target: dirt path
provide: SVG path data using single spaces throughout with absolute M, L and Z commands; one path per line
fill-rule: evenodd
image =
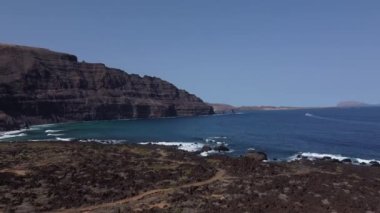
M 226 171 L 221 169 L 218 169 L 218 170 L 214 176 L 209 179 L 203 181 L 186 184 L 179 186 L 161 189 L 157 189 L 151 190 L 148 191 L 135 196 L 116 201 L 97 205 L 80 208 L 66 209 L 67 210 L 57 211 L 56 212 L 66 213 L 81 212 L 90 212 L 98 209 L 114 207 L 116 205 L 124 204 L 141 200 L 145 198 L 147 196 L 158 194 L 170 193 L 175 191 L 179 189 L 191 187 L 197 187 L 210 184 L 216 181 L 224 179 L 226 175 Z

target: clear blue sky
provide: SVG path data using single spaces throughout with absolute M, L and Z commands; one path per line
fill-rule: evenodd
M 2 0 L 0 7 L 0 42 L 37 46 L 75 54 L 82 60 L 90 62 L 102 62 L 109 66 L 123 69 L 129 73 L 157 76 L 173 83 L 179 87 L 197 95 L 206 101 L 242 105 L 272 105 L 317 106 L 333 105 L 342 100 L 355 100 L 372 103 L 380 103 L 380 0 L 354 0 L 224 0 L 121 0 L 117 1 L 81 0 L 54 1 L 50 0 Z

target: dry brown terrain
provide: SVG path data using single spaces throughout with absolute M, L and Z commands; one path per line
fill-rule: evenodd
M 32 142 L 34 143 L 0 143 L 0 211 L 9 212 L 182 212 L 380 212 L 380 167 L 357 166 L 324 160 L 314 162 L 303 160 L 290 163 L 277 162 L 261 162 L 248 157 L 233 158 L 225 156 L 213 156 L 204 158 L 168 147 L 133 145 L 105 145 L 94 143 Z

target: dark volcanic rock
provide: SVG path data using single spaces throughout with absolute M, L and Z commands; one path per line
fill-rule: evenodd
M 229 148 L 222 144 L 222 145 L 217 146 L 213 149 L 216 151 L 221 152 L 225 152 L 229 151 Z
M 210 146 L 206 145 L 204 145 L 200 151 L 201 152 L 207 152 L 212 150 L 212 148 Z
M 344 163 L 352 163 L 352 160 L 348 158 L 344 159 L 341 161 Z
M 371 161 L 370 164 L 371 166 L 376 167 L 380 167 L 380 163 L 376 161 Z
M 128 74 L 121 70 L 109 68 L 103 64 L 78 62 L 76 56 L 68 54 L 54 52 L 46 49 L 0 44 L 0 112 L 0 129 L 13 129 L 17 126 L 28 124 L 85 120 L 93 120 L 179 116 L 201 115 L 213 113 L 213 109 L 196 96 L 177 88 L 173 85 L 158 78 L 146 76 L 142 77 L 134 74 Z
M 18 123 L 12 117 L 5 113 L 1 111 L 0 112 L 0 130 L 9 130 L 16 129 L 20 127 Z
M 322 160 L 329 161 L 333 160 L 332 159 L 331 157 L 326 156 L 322 158 Z
M 253 151 L 249 151 L 245 156 L 246 157 L 252 159 L 256 161 L 260 161 L 267 160 L 267 156 L 266 153 L 262 152 Z

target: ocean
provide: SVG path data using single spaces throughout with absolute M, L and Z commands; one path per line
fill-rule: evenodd
M 355 163 L 368 162 L 374 160 L 380 161 L 380 107 L 369 107 L 367 108 L 335 108 L 269 111 L 256 111 L 243 113 L 206 116 L 152 119 L 120 120 L 81 122 L 32 126 L 29 130 L 12 131 L 0 135 L 0 141 L 45 140 L 54 140 L 61 141 L 80 140 L 84 142 L 92 140 L 110 143 L 156 143 L 164 145 L 177 145 L 179 149 L 190 151 L 200 150 L 205 144 L 213 147 L 223 144 L 231 150 L 224 154 L 235 156 L 242 155 L 251 149 L 266 152 L 270 160 L 290 160 L 295 159 L 297 155 L 307 157 L 312 159 L 327 156 L 338 159 L 351 158 Z M 211 154 L 215 151 L 200 153 L 204 156 Z

